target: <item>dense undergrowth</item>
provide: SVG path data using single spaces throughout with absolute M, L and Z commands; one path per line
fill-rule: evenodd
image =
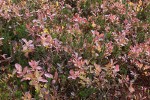
M 0 100 L 79 100 L 146 100 L 150 99 L 150 24 L 150 4 L 149 0 L 73 0 L 0 0 Z

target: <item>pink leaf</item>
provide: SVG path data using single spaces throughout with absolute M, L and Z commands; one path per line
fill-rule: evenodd
M 26 39 L 25 38 L 22 39 L 23 41 L 24 42 L 27 44 L 28 43 Z
M 37 69 L 43 69 L 39 66 L 38 65 L 39 61 L 37 61 L 31 60 L 29 63 L 29 64 L 34 70 Z
M 39 66 L 38 65 L 36 69 L 40 70 L 43 69 Z
M 48 78 L 53 78 L 53 75 L 51 74 L 45 73 L 47 74 L 43 74 Z
M 69 71 L 70 75 L 74 75 L 74 71 L 72 70 Z
M 116 72 L 120 71 L 119 65 L 116 65 L 114 71 Z
M 17 71 L 17 73 L 21 73 L 22 71 L 22 66 L 20 64 L 17 63 L 16 62 L 15 67 Z
M 80 72 L 79 74 L 79 71 L 75 71 L 71 70 L 69 71 L 70 75 L 68 78 L 75 79 L 79 76 Z
M 43 82 L 48 82 L 46 79 L 40 78 L 37 80 Z
M 26 66 L 23 70 L 24 75 L 28 70 L 28 67 Z

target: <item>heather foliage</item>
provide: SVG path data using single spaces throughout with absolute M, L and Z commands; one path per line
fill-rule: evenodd
M 5 100 L 5 99 L 30 100 L 77 100 L 81 99 L 94 100 L 96 99 L 101 100 L 124 100 L 128 99 L 141 100 L 146 100 L 150 99 L 150 31 L 150 2 L 147 0 L 0 0 L 0 74 L 0 99 Z

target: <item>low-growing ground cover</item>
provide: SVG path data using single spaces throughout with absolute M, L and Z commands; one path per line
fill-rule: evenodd
M 0 0 L 0 100 L 79 100 L 145 100 L 150 99 L 150 23 L 150 4 L 149 0 Z

